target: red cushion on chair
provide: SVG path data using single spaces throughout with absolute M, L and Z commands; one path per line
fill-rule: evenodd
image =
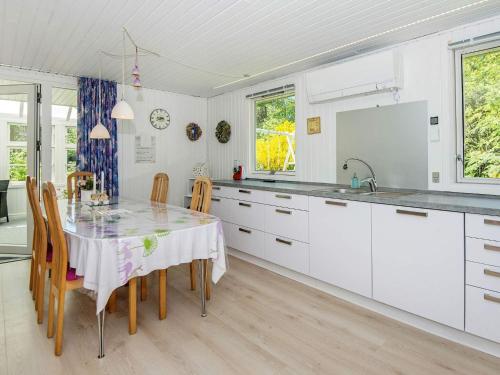
M 51 244 L 49 241 L 47 245 L 46 262 L 52 262 L 53 253 L 53 249 Z
M 66 280 L 69 281 L 73 281 L 78 279 L 82 277 L 81 276 L 77 276 L 76 273 L 76 269 L 72 268 L 71 269 L 68 265 L 68 268 L 66 276 Z

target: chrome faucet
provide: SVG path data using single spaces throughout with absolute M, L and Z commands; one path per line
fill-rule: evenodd
M 356 158 L 349 158 L 345 160 L 343 165 L 343 169 L 346 170 L 348 169 L 348 162 L 351 161 L 356 161 L 360 162 L 366 166 L 369 170 L 370 171 L 372 176 L 364 179 L 359 182 L 363 183 L 366 182 L 369 186 L 370 187 L 370 191 L 375 192 L 377 191 L 377 186 L 376 177 L 374 172 L 371 166 L 366 162 L 360 159 Z

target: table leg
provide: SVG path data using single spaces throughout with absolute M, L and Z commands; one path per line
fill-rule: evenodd
M 199 259 L 200 280 L 200 286 L 201 306 L 201 314 L 202 318 L 207 316 L 206 310 L 206 306 L 205 285 L 205 267 L 206 265 L 203 259 Z
M 99 360 L 105 356 L 104 351 L 104 325 L 105 309 L 102 310 L 102 311 L 98 313 L 97 317 L 98 323 L 98 338 L 99 342 L 98 355 Z

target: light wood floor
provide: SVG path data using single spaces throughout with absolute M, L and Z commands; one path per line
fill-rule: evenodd
M 53 340 L 46 339 L 46 318 L 43 325 L 36 325 L 32 302 L 27 287 L 29 262 L 25 261 L 0 265 L 0 374 L 219 374 L 500 374 L 500 359 L 452 343 L 368 311 L 230 256 L 230 269 L 216 287 L 207 318 L 200 318 L 197 294 L 188 290 L 187 266 L 169 269 L 168 314 L 166 321 L 158 321 L 156 284 L 152 283 L 149 301 L 139 303 L 138 332 L 134 337 L 127 333 L 126 288 L 120 289 L 118 313 L 106 316 L 106 358 L 97 360 L 97 332 L 94 301 L 79 292 L 68 293 L 65 321 L 63 355 L 58 358 L 53 355 Z

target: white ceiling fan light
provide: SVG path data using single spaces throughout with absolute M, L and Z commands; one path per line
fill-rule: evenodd
M 124 98 L 125 84 L 125 31 L 123 31 L 123 44 L 122 67 L 122 88 L 121 97 L 120 101 L 116 103 L 112 110 L 111 117 L 116 119 L 127 120 L 134 120 L 134 113 L 130 105 L 126 102 Z
M 101 119 L 101 69 L 101 54 L 99 54 L 99 75 L 98 98 L 99 105 L 98 110 L 98 121 L 96 125 L 92 129 L 90 135 L 90 139 L 109 139 L 110 135 L 108 129 L 102 124 Z

